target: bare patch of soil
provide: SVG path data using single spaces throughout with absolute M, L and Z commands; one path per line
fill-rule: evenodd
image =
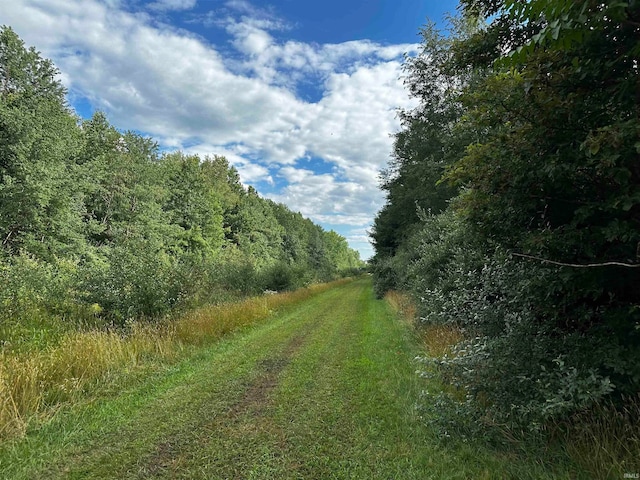
M 272 403 L 272 392 L 278 387 L 280 374 L 291 362 L 291 357 L 303 346 L 306 334 L 300 333 L 289 341 L 281 356 L 263 359 L 258 363 L 259 375 L 255 380 L 247 384 L 243 395 L 228 411 L 225 415 L 218 416 L 213 423 L 216 430 L 222 426 L 229 427 L 230 431 L 237 431 L 240 423 L 251 429 L 264 429 L 268 426 L 262 424 L 269 421 L 265 416 L 268 408 Z M 197 441 L 198 434 L 189 439 L 176 437 L 168 439 L 157 445 L 156 449 L 148 458 L 145 463 L 144 473 L 151 477 L 157 476 L 163 472 L 172 471 L 183 461 L 182 455 L 190 442 Z M 212 433 L 208 430 L 207 436 Z
M 280 373 L 288 366 L 291 361 L 291 357 L 302 347 L 305 337 L 303 333 L 293 338 L 284 350 L 282 357 L 268 358 L 259 362 L 259 366 L 262 371 L 261 375 L 253 382 L 248 385 L 244 395 L 230 410 L 229 415 L 231 418 L 250 413 L 257 417 L 262 415 L 271 402 L 270 400 L 271 394 L 276 388 L 278 384 Z

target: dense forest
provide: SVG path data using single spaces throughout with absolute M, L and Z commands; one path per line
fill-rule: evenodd
M 378 295 L 393 289 L 410 292 L 417 304 L 419 320 L 424 327 L 438 325 L 458 333 L 460 341 L 452 351 L 435 365 L 439 376 L 452 387 L 434 399 L 440 417 L 448 411 L 472 425 L 514 426 L 536 430 L 603 403 L 622 405 L 640 392 L 640 21 L 640 1 L 495 0 L 461 0 L 459 17 L 452 18 L 450 32 L 439 32 L 432 24 L 423 28 L 420 54 L 405 61 L 405 83 L 420 105 L 401 113 L 402 129 L 395 136 L 393 159 L 381 176 L 387 202 L 377 216 L 371 235 L 376 249 L 372 264 Z
M 351 274 L 363 267 L 357 251 L 350 249 L 345 239 L 333 231 L 326 231 L 286 206 L 260 197 L 254 188 L 242 186 L 237 172 L 223 156 L 200 157 L 179 152 L 162 152 L 153 140 L 134 132 L 122 132 L 109 123 L 104 113 L 95 113 L 91 119 L 81 120 L 69 107 L 56 67 L 33 48 L 28 48 L 10 27 L 0 28 L 0 322 L 3 335 L 44 317 L 67 321 L 100 319 L 116 326 L 137 318 L 158 318 L 176 307 L 187 307 L 270 290 L 286 290 Z

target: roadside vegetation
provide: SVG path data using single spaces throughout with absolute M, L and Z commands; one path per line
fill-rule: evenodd
M 422 32 L 422 52 L 405 60 L 406 86 L 420 104 L 412 110 L 400 112 L 404 128 L 396 134 L 393 159 L 381 179 L 388 201 L 377 216 L 372 233 L 376 253 L 371 262 L 378 296 L 395 289 L 411 296 L 420 330 L 432 345 L 424 359 L 424 375 L 437 377 L 445 384 L 444 392 L 426 394 L 421 401 L 444 435 L 489 438 L 496 442 L 528 442 L 531 438 L 567 440 L 563 444 L 597 479 L 640 473 L 639 409 L 640 405 L 640 207 L 640 89 L 638 63 L 640 52 L 640 3 L 634 2 L 539 0 L 529 2 L 461 0 L 459 17 L 452 18 L 450 31 L 445 33 L 428 24 Z
M 370 264 L 377 301 L 367 278 L 335 280 L 361 273 L 364 265 L 344 239 L 244 186 L 227 159 L 161 151 L 152 139 L 113 127 L 102 112 L 82 121 L 70 110 L 56 68 L 6 26 L 0 29 L 0 472 L 10 478 L 617 478 L 640 475 L 640 154 L 640 3 L 636 1 L 464 0 L 446 35 L 427 24 L 418 56 L 406 58 L 404 81 L 419 105 L 400 114 L 403 129 L 395 135 L 393 159 L 381 179 L 388 200 L 377 216 L 371 234 L 376 253 Z
M 153 139 L 113 127 L 101 111 L 89 119 L 81 119 L 69 108 L 57 68 L 33 48 L 28 48 L 9 26 L 2 26 L 0 36 L 0 348 L 15 351 L 46 345 L 68 331 L 87 326 L 124 326 L 138 319 L 156 320 L 171 312 L 258 294 L 265 290 L 290 290 L 356 273 L 363 265 L 357 253 L 335 231 L 327 231 L 284 206 L 260 197 L 254 188 L 242 185 L 237 172 L 224 157 L 191 155 L 178 151 L 161 151 Z
M 348 280 L 339 280 L 332 283 L 320 284 L 290 292 L 262 296 L 222 305 L 201 307 L 174 318 L 166 318 L 162 322 L 146 323 L 133 323 L 125 330 L 94 329 L 68 332 L 61 336 L 57 343 L 46 348 L 19 352 L 0 351 L 0 442 L 23 436 L 28 429 L 47 420 L 66 404 L 80 402 L 95 393 L 96 387 L 110 378 L 135 374 L 155 365 L 177 361 L 193 352 L 193 348 L 212 344 L 227 334 L 265 320 L 277 310 L 303 301 L 318 293 Z
M 415 408 L 420 392 L 441 389 L 439 381 L 415 376 L 415 359 L 423 350 L 409 323 L 401 320 L 387 302 L 374 299 L 370 278 L 365 277 L 324 290 L 271 316 L 269 320 L 193 349 L 175 363 L 150 363 L 142 375 L 115 376 L 95 388 L 94 396 L 60 408 L 57 414 L 29 431 L 23 439 L 0 445 L 0 472 L 14 480 L 38 478 L 153 478 L 342 479 L 456 479 L 479 478 L 557 479 L 594 478 L 570 462 L 561 450 L 514 450 L 453 436 L 445 440 L 428 424 L 426 414 Z
M 200 157 L 176 151 L 160 151 L 153 139 L 114 128 L 100 111 L 85 121 L 70 110 L 57 68 L 32 47 L 28 48 L 9 26 L 2 26 L 0 36 L 0 438 L 24 432 L 32 416 L 67 401 L 108 372 L 136 366 L 149 356 L 174 357 L 183 346 L 207 341 L 265 315 L 271 309 L 305 295 L 313 285 L 356 274 L 364 265 L 342 236 L 326 230 L 284 206 L 260 197 L 254 188 L 242 186 L 237 172 L 222 156 Z M 273 292 L 297 291 L 244 301 L 265 291 Z

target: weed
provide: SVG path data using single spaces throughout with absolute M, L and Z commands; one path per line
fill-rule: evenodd
M 564 422 L 557 422 L 550 427 L 550 435 L 558 440 L 571 458 L 594 478 L 622 478 L 624 474 L 637 475 L 640 471 L 640 396 L 626 397 L 619 405 L 601 402 L 574 415 Z
M 430 357 L 435 358 L 441 358 L 452 355 L 454 346 L 463 340 L 463 335 L 461 331 L 450 325 L 434 325 L 421 326 L 421 336 L 423 340 L 423 344 Z
M 417 309 L 414 301 L 408 294 L 395 290 L 391 290 L 385 293 L 384 298 L 394 310 L 400 314 L 402 318 L 412 325 L 414 325 L 417 317 Z

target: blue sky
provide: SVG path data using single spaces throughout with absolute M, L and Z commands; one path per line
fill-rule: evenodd
M 392 134 L 399 129 L 396 110 L 413 106 L 401 82 L 403 53 L 416 53 L 419 29 L 428 19 L 441 23 L 446 12 L 454 12 L 458 1 L 402 0 L 276 0 L 267 2 L 233 0 L 11 0 L 0 9 L 0 24 L 11 25 L 28 45 L 32 45 L 55 62 L 68 89 L 71 106 L 84 117 L 102 109 L 117 128 L 135 130 L 154 137 L 164 149 L 179 149 L 202 155 L 224 155 L 237 168 L 244 184 L 254 186 L 264 196 L 285 204 L 323 226 L 341 233 L 366 259 L 373 253 L 366 234 L 385 197 L 378 187 L 378 172 L 385 166 L 392 149 Z

